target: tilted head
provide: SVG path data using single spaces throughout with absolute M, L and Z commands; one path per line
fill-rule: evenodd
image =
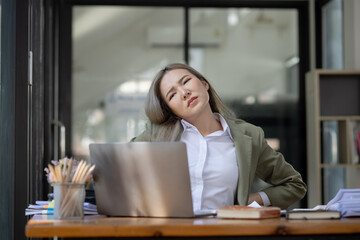
M 227 114 L 231 112 L 222 102 L 215 91 L 205 77 L 197 71 L 191 67 L 185 64 L 178 63 L 174 63 L 167 66 L 158 72 L 153 81 L 150 88 L 147 96 L 147 100 L 146 104 L 145 109 L 146 114 L 151 122 L 158 124 L 172 124 L 179 120 L 179 116 L 175 115 L 166 102 L 166 101 L 161 93 L 160 85 L 165 75 L 171 71 L 177 69 L 182 69 L 187 71 L 193 75 L 201 81 L 205 82 L 208 86 L 209 104 L 211 108 L 212 112 L 218 112 L 222 114 Z

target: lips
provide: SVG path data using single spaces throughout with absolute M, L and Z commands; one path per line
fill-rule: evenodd
M 188 102 L 188 107 L 198 98 L 196 97 L 192 97 Z

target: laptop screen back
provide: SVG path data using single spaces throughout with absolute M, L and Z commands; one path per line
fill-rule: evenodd
M 90 144 L 90 159 L 92 163 L 97 165 L 93 174 L 96 201 L 99 214 L 114 216 L 135 216 L 158 217 L 193 217 L 193 211 L 188 164 L 186 150 L 186 145 L 181 142 L 133 142 L 129 143 L 98 143 Z

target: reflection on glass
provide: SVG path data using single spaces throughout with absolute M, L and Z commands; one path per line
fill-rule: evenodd
M 328 69 L 343 69 L 343 27 L 342 4 L 342 0 L 330 0 L 323 8 L 322 14 L 323 44 L 323 68 Z
M 88 144 L 92 142 L 128 141 L 143 130 L 145 122 L 143 106 L 150 83 L 156 72 L 167 64 L 174 62 L 184 62 L 184 8 L 179 8 L 78 6 L 73 8 L 73 107 L 72 111 L 73 121 L 73 156 L 88 158 Z M 229 8 L 190 8 L 189 25 L 190 47 L 190 65 L 205 75 L 225 102 L 236 112 L 237 116 L 262 127 L 268 138 L 279 139 L 279 149 L 292 164 L 298 161 L 298 102 L 298 18 L 296 10 Z
M 278 139 L 278 150 L 284 154 L 287 160 L 296 167 L 303 159 L 299 160 L 299 124 L 300 126 L 298 111 L 299 107 L 298 66 L 299 60 L 298 45 L 298 11 L 291 9 L 281 9 L 215 8 L 197 8 L 190 10 L 190 64 L 201 72 L 210 81 L 221 97 L 235 112 L 238 117 L 263 128 L 267 138 Z
M 73 88 L 72 123 L 73 155 L 77 158 L 88 158 L 88 145 L 92 142 L 105 142 L 128 141 L 142 131 L 145 123 L 144 104 L 146 95 L 152 79 L 157 71 L 166 64 L 173 62 L 183 62 L 183 55 L 182 42 L 184 38 L 183 19 L 184 12 L 182 8 L 125 7 L 124 7 L 81 6 L 73 8 L 73 70 L 72 83 Z
M 248 9 L 244 8 L 232 9 L 190 9 L 190 27 L 191 65 L 207 76 L 224 100 L 232 100 L 236 99 L 251 104 L 255 99 L 255 103 L 272 103 L 281 99 L 298 100 L 297 75 L 292 76 L 287 73 L 299 63 L 298 49 L 297 12 L 293 10 Z
M 323 204 L 327 204 L 332 198 L 334 198 L 339 189 L 345 188 L 346 185 L 345 180 L 345 168 L 343 167 L 334 167 L 330 168 L 327 168 L 323 169 L 323 180 L 324 184 L 323 189 Z

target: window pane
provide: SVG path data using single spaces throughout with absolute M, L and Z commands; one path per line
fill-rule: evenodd
M 183 51 L 182 42 L 184 38 L 183 19 L 184 13 L 183 8 L 133 7 L 78 6 L 73 8 L 73 66 L 72 85 L 73 89 L 72 124 L 73 153 L 76 158 L 88 158 L 88 143 L 93 142 L 103 142 L 128 141 L 142 131 L 145 121 L 144 107 L 145 97 L 153 77 L 159 69 L 169 63 L 183 61 Z
M 332 0 L 325 5 L 324 4 L 322 17 L 323 33 L 323 68 L 328 69 L 343 69 L 343 29 L 342 6 L 342 0 Z
M 291 9 L 282 10 L 274 9 L 223 8 L 219 9 L 208 8 L 204 9 L 190 9 L 190 41 L 191 47 L 190 64 L 204 74 L 224 101 L 234 110 L 238 117 L 263 128 L 270 144 L 285 155 L 285 158 L 295 166 L 301 162 L 298 158 L 299 151 L 297 142 L 299 138 L 299 112 L 298 65 L 299 59 L 298 48 L 298 11 Z

